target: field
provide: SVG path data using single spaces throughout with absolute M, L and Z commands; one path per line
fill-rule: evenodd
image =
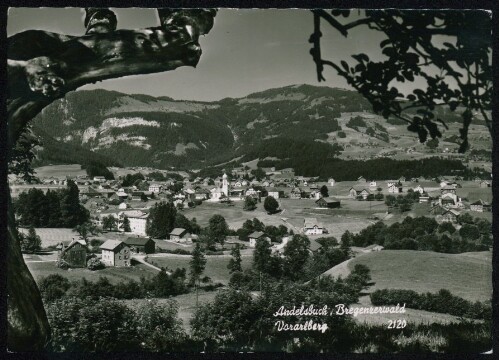
M 86 175 L 86 171 L 81 169 L 81 165 L 77 164 L 72 164 L 68 165 L 52 165 L 40 167 L 35 168 L 36 176 L 40 178 L 57 177 L 65 177 L 67 176 L 74 177 L 82 175 Z
M 224 255 L 212 255 L 206 256 L 207 260 L 205 270 L 202 276 L 208 276 L 215 283 L 219 282 L 223 284 L 227 284 L 229 279 L 229 270 L 226 268 L 232 256 Z M 149 255 L 147 261 L 152 264 L 159 267 L 164 267 L 173 270 L 176 268 L 185 268 L 189 272 L 191 256 L 187 255 L 167 254 L 156 255 Z M 242 255 L 242 264 L 243 270 L 248 268 L 251 266 L 252 256 L 248 256 Z
M 42 241 L 42 247 L 54 246 L 58 244 L 63 241 L 70 241 L 74 238 L 78 238 L 78 234 L 69 228 L 36 228 L 35 230 L 37 235 L 39 235 Z M 22 233 L 27 234 L 29 229 L 24 228 L 19 229 Z
M 145 265 L 140 264 L 129 267 L 118 268 L 114 267 L 108 267 L 104 269 L 96 271 L 89 271 L 91 270 L 81 268 L 68 270 L 57 268 L 54 261 L 47 261 L 33 262 L 28 260 L 26 263 L 29 269 L 36 281 L 51 274 L 58 274 L 70 280 L 78 280 L 84 278 L 90 281 L 97 281 L 101 277 L 106 277 L 114 284 L 123 281 L 132 280 L 139 281 L 141 276 L 150 277 L 157 273 L 157 272 Z
M 409 289 L 418 292 L 430 292 L 435 293 L 442 289 L 447 289 L 453 294 L 472 301 L 478 300 L 483 301 L 490 300 L 492 293 L 492 260 L 490 252 L 465 253 L 461 254 L 448 254 L 431 252 L 404 250 L 384 250 L 359 255 L 347 263 L 348 270 L 352 269 L 357 264 L 362 264 L 370 267 L 372 280 L 374 284 L 368 291 L 387 288 L 398 289 Z M 343 277 L 348 273 L 342 263 L 324 273 L 334 276 L 342 275 Z
M 230 228 L 236 230 L 241 227 L 246 220 L 250 219 L 257 218 L 266 225 L 273 225 L 275 226 L 284 225 L 291 229 L 295 232 L 299 232 L 303 224 L 304 218 L 314 217 L 328 229 L 331 235 L 339 238 L 347 229 L 353 232 L 358 232 L 372 223 L 366 219 L 372 214 L 386 211 L 387 207 L 381 202 L 372 202 L 372 203 L 349 200 L 342 200 L 342 209 L 318 209 L 314 199 L 279 199 L 280 206 L 283 210 L 280 214 L 268 215 L 264 209 L 262 203 L 258 203 L 256 211 L 243 211 L 243 201 L 235 202 L 233 207 L 226 204 L 205 202 L 201 205 L 194 208 L 183 210 L 184 215 L 191 219 L 195 217 L 198 223 L 202 226 L 206 226 L 211 216 L 218 214 L 222 215 L 226 220 Z

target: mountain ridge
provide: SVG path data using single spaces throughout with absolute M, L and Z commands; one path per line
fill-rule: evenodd
M 374 114 L 369 103 L 357 92 L 345 89 L 303 84 L 297 84 L 255 92 L 241 98 L 226 98 L 211 102 L 173 99 L 169 97 L 138 94 L 130 94 L 101 89 L 72 92 L 48 106 L 34 119 L 34 133 L 50 137 L 66 146 L 79 147 L 127 166 L 149 166 L 159 168 L 200 168 L 227 161 L 250 152 L 257 153 L 265 141 L 271 139 L 284 139 L 327 143 L 336 151 L 349 146 L 351 140 L 370 147 L 390 147 L 392 140 L 398 141 L 392 130 L 387 130 L 387 121 Z M 47 152 L 39 154 L 39 163 L 50 162 L 53 156 Z M 405 129 L 405 125 L 391 123 L 391 127 L 402 127 L 409 137 L 417 138 Z M 363 120 L 355 125 L 348 124 L 355 118 Z

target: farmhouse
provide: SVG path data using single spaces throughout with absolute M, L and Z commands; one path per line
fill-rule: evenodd
M 330 197 L 324 197 L 326 198 L 321 198 L 316 201 L 316 203 L 319 207 L 324 208 L 339 208 L 340 206 L 340 200 Z
M 278 199 L 282 197 L 283 197 L 283 191 L 275 188 L 270 188 L 266 191 L 268 192 L 268 196 L 272 196 L 274 199 Z
M 200 188 L 197 188 L 195 191 L 195 199 L 198 200 L 205 200 L 209 198 L 210 197 L 210 193 L 208 190 Z
M 290 199 L 301 199 L 302 195 L 302 192 L 300 188 L 296 187 L 295 187 L 291 190 L 290 195 Z
M 246 196 L 250 196 L 256 199 L 259 199 L 261 194 L 261 191 L 259 190 L 255 190 L 251 187 L 252 188 L 247 189 L 246 194 Z
M 472 211 L 479 212 L 490 211 L 491 207 L 492 206 L 488 203 L 480 199 L 479 200 L 474 202 L 470 204 L 470 210 Z
M 114 266 L 118 267 L 131 265 L 130 256 L 130 249 L 128 245 L 121 241 L 117 240 L 108 240 L 100 246 L 102 253 L 101 260 L 105 265 L 110 266 Z
M 150 184 L 149 187 L 148 191 L 154 193 L 158 193 L 162 191 L 163 187 L 162 185 L 158 184 Z
M 479 184 L 480 188 L 484 188 L 491 187 L 491 185 L 489 181 L 485 180 L 482 181 L 481 180 Z
M 312 239 L 309 239 L 310 243 L 309 247 L 309 251 L 313 253 L 317 251 L 322 248 L 322 245 L 314 239 L 310 238 Z
M 73 240 L 70 242 L 62 242 L 59 247 L 58 258 L 59 260 L 63 260 L 71 267 L 75 268 L 82 267 L 86 267 L 87 245 L 84 239 L 79 239 L 77 240 Z
M 335 183 L 335 179 L 333 178 L 329 178 L 328 180 L 328 184 L 332 187 L 333 187 Z
M 128 238 L 124 240 L 124 243 L 129 246 L 131 254 L 132 253 L 141 253 L 148 254 L 155 253 L 155 243 L 151 238 L 137 237 L 128 237 Z
M 356 198 L 360 196 L 365 200 L 368 196 L 370 193 L 370 191 L 366 189 L 361 189 L 352 187 L 349 191 L 349 196 L 353 198 Z
M 326 233 L 325 228 L 318 222 L 316 218 L 305 218 L 304 220 L 303 233 L 306 235 L 320 235 Z
M 84 187 L 79 187 L 79 197 L 82 198 L 88 198 L 97 197 L 101 196 L 101 193 L 97 191 L 97 190 L 90 186 L 86 186 Z
M 388 189 L 389 193 L 401 193 L 403 192 L 403 188 L 401 183 L 399 182 L 397 183 L 395 183 L 388 186 Z
M 132 200 L 137 201 L 143 200 L 142 199 L 142 197 L 145 196 L 144 192 L 142 191 L 133 191 L 132 194 Z
M 314 190 L 312 191 L 311 191 L 309 195 L 307 197 L 311 199 L 320 199 L 322 195 L 320 191 L 318 190 Z
M 178 242 L 186 242 L 190 240 L 191 236 L 191 235 L 186 229 L 182 228 L 174 228 L 170 234 L 170 240 L 172 240 Z
M 439 199 L 439 201 L 440 205 L 445 206 L 458 206 L 460 202 L 460 198 L 454 193 L 444 193 Z
M 441 219 L 440 217 L 441 222 L 444 222 L 457 223 L 457 220 L 460 214 L 460 212 L 456 210 L 452 209 L 450 209 L 448 210 L 442 214 Z
M 95 176 L 93 179 L 93 181 L 98 182 L 105 182 L 106 180 L 104 176 Z
M 127 193 L 122 190 L 124 189 L 119 189 L 117 193 L 116 191 L 116 196 L 120 199 L 124 200 L 128 199 L 128 195 Z
M 384 247 L 380 245 L 376 244 L 372 244 L 364 248 L 364 252 L 380 251 L 384 249 Z
M 271 239 L 263 232 L 258 231 L 254 232 L 248 236 L 249 241 L 249 245 L 251 248 L 255 248 L 257 240 L 261 239 L 267 241 L 270 245 L 271 241 Z

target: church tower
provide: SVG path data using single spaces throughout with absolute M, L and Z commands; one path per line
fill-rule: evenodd
M 226 196 L 228 197 L 229 195 L 229 184 L 226 173 L 225 172 L 222 178 L 222 193 Z

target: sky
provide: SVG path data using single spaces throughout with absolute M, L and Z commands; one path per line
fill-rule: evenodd
M 348 88 L 346 82 L 336 74 L 333 69 L 326 68 L 324 75 L 328 81 L 317 83 L 315 65 L 309 52 L 311 46 L 308 39 L 313 30 L 313 15 L 309 10 L 289 9 L 271 9 L 259 10 L 221 9 L 216 16 L 214 27 L 210 33 L 199 39 L 203 53 L 197 67 L 183 67 L 172 71 L 156 74 L 132 76 L 105 81 L 85 86 L 79 89 L 91 89 L 100 88 L 128 93 L 141 93 L 157 96 L 169 96 L 176 99 L 211 101 L 229 97 L 242 97 L 254 92 L 295 84 L 308 84 L 335 87 Z M 37 29 L 73 35 L 80 35 L 84 33 L 83 21 L 84 11 L 79 8 L 10 8 L 7 26 L 8 36 L 29 29 Z M 376 48 L 382 39 L 379 34 L 362 31 L 353 31 L 347 40 L 334 30 L 323 24 L 323 57 L 335 60 L 348 59 L 351 54 Z M 118 28 L 130 29 L 157 26 L 158 20 L 156 10 L 135 8 L 121 9 L 113 8 L 118 18 Z

